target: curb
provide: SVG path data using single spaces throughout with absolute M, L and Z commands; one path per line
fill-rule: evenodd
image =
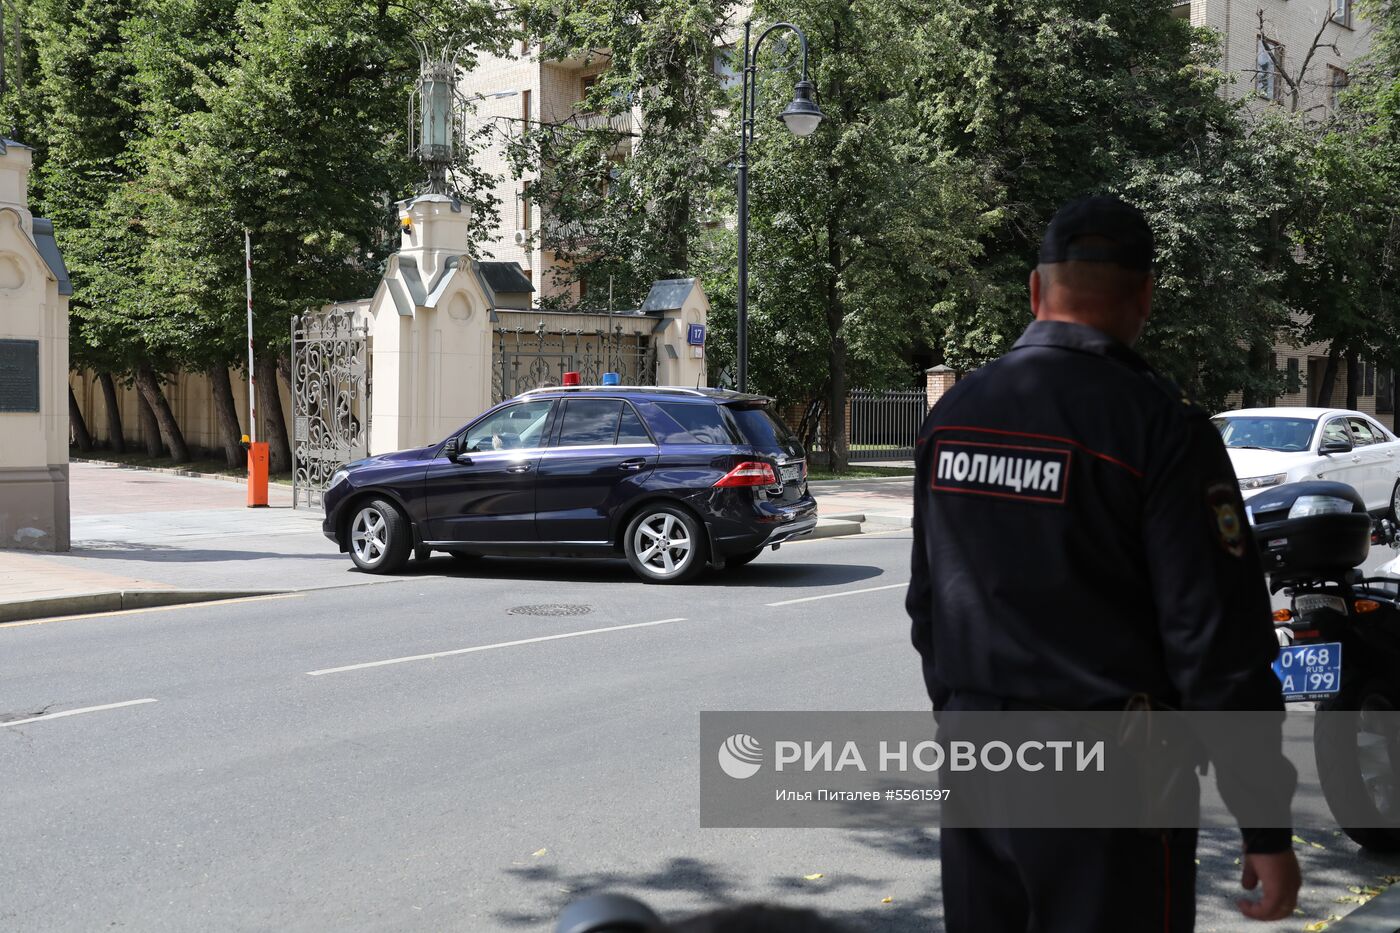
M 1385 890 L 1338 921 L 1327 925 L 1326 929 L 1331 933 L 1397 933 L 1400 929 L 1400 883 L 1386 888 Z
M 838 486 L 846 484 L 863 483 L 897 483 L 906 484 L 912 482 L 915 473 L 911 470 L 908 475 L 901 476 L 855 477 L 836 479 L 809 480 L 808 487 Z
M 244 485 L 247 481 L 246 477 L 215 473 L 202 472 L 176 467 L 158 467 L 87 458 L 76 458 L 70 457 L 69 462 L 104 466 L 122 469 L 194 478 L 212 479 Z M 269 485 L 281 487 L 291 490 L 291 483 L 269 479 Z
M 284 590 L 134 590 L 93 592 L 0 603 L 0 624 L 61 616 L 113 612 L 124 610 L 151 608 L 271 595 L 280 595 L 290 591 Z
M 798 540 L 813 540 L 840 536 L 857 535 L 862 534 L 862 527 L 861 522 L 834 518 L 820 518 L 816 527 L 811 533 L 801 536 Z

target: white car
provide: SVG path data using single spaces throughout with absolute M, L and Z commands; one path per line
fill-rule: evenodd
M 1284 407 L 1237 410 L 1216 415 L 1212 420 L 1221 433 L 1237 475 L 1242 495 L 1247 499 L 1262 490 L 1285 483 L 1313 480 L 1337 481 L 1352 485 L 1361 495 L 1369 511 L 1376 515 L 1400 513 L 1400 440 L 1371 416 L 1352 410 Z

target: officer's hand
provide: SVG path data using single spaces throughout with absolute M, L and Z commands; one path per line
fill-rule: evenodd
M 1262 883 L 1262 895 L 1258 900 L 1238 899 L 1237 904 L 1242 914 L 1257 921 L 1272 921 L 1289 917 L 1296 906 L 1298 892 L 1301 886 L 1301 874 L 1294 852 L 1288 851 L 1264 854 L 1244 854 L 1243 860 L 1242 886 L 1250 892 Z

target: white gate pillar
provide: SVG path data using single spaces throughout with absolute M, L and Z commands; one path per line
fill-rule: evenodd
M 401 246 L 391 258 L 369 306 L 371 345 L 371 427 L 368 451 L 378 454 L 435 443 L 491 404 L 491 310 L 494 302 L 475 262 L 467 255 L 469 218 L 460 204 L 443 195 L 425 195 L 399 204 Z
M 69 418 L 68 411 L 68 303 L 71 287 L 48 221 L 33 217 L 27 203 L 27 180 L 33 157 L 28 147 L 0 138 L 0 547 L 64 552 L 69 548 L 70 532 L 68 473 Z
M 656 328 L 657 358 L 656 384 L 662 386 L 703 387 L 707 385 L 704 342 L 692 343 L 689 335 L 693 325 L 699 325 L 707 340 L 709 302 L 697 278 L 660 280 L 654 283 L 641 309 L 645 313 L 658 315 L 661 319 Z

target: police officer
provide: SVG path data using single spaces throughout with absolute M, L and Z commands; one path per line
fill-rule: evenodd
M 1153 288 L 1154 239 L 1141 212 L 1114 197 L 1088 197 L 1066 204 L 1049 223 L 1029 285 L 1034 321 L 1008 353 L 957 383 L 932 410 L 921 432 L 916 475 L 912 578 L 906 605 L 934 709 L 1121 709 L 1136 695 L 1176 710 L 1277 710 L 1281 730 L 1282 699 L 1270 663 L 1276 653 L 1266 586 L 1248 529 L 1232 466 L 1210 419 L 1131 350 L 1149 317 Z M 943 829 L 940 842 L 946 924 L 950 933 L 1077 933 L 1192 930 L 1194 926 L 1195 830 Z M 1288 826 L 1243 830 L 1243 887 L 1263 893 L 1238 902 L 1242 914 L 1260 921 L 1287 917 L 1295 906 L 1300 877 Z M 1279 782 L 1271 788 L 1285 814 L 1297 775 L 1281 752 L 1281 731 L 1261 736 L 1251 753 Z M 1246 793 L 1237 763 L 1213 756 L 1221 794 L 1235 812 Z

